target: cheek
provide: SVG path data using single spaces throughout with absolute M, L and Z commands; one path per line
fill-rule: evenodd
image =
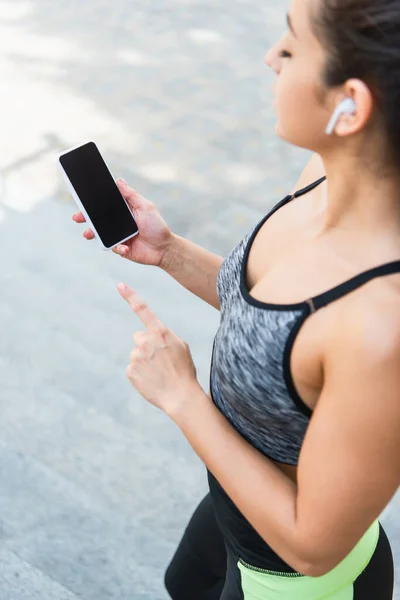
M 288 69 L 285 73 L 281 72 L 276 89 L 275 109 L 277 118 L 276 133 L 281 137 L 292 144 L 307 148 L 312 149 L 324 135 L 325 121 L 325 112 L 320 102 L 315 85 L 315 78 L 312 82 L 309 78 L 299 77 L 295 71 L 292 76 Z

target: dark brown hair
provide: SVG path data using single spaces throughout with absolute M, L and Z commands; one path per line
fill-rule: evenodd
M 400 0 L 320 0 L 319 6 L 312 18 L 312 23 L 315 34 L 329 55 L 323 75 L 324 86 L 331 87 L 340 85 L 350 78 L 361 79 L 369 88 L 375 99 L 375 120 L 380 123 L 386 135 L 389 157 L 400 166 Z

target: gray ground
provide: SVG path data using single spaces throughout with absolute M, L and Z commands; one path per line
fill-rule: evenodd
M 124 377 L 133 332 L 141 328 L 114 288 L 121 278 L 134 286 L 167 324 L 190 344 L 203 386 L 207 387 L 211 346 L 219 314 L 155 269 L 135 266 L 84 242 L 70 217 L 75 208 L 55 167 L 57 152 L 91 138 L 97 142 L 116 176 L 123 176 L 158 205 L 173 230 L 222 255 L 293 185 L 308 156 L 275 138 L 271 94 L 273 78 L 262 63 L 267 46 L 284 28 L 284 5 L 262 0 L 172 0 L 98 1 L 0 0 L 0 93 L 1 120 L 0 167 L 0 324 L 0 596 L 2 600 L 112 600 L 159 600 L 166 598 L 161 577 L 189 515 L 206 490 L 205 470 L 177 428 L 133 391 Z M 399 503 L 394 499 L 383 517 L 399 564 L 400 548 Z

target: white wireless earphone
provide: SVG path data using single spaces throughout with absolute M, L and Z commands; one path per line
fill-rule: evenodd
M 327 127 L 326 132 L 330 136 L 333 132 L 335 127 L 340 116 L 345 113 L 354 114 L 356 111 L 356 105 L 353 99 L 349 98 L 342 100 L 335 110 L 329 123 Z

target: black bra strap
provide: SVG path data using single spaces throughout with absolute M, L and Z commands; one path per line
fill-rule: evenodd
M 324 176 L 306 187 L 302 189 L 297 191 L 293 196 L 293 197 L 297 197 L 302 195 L 310 191 L 315 188 L 319 185 L 324 181 L 326 180 L 326 176 Z
M 324 177 L 314 182 L 308 186 L 298 191 L 293 194 L 289 194 L 277 203 L 268 214 L 266 218 L 269 218 L 274 213 L 281 208 L 296 198 L 310 191 L 316 187 L 326 179 L 326 177 Z
M 330 290 L 315 297 L 309 301 L 311 307 L 317 310 L 342 297 L 357 289 L 375 278 L 389 275 L 397 273 L 400 273 L 400 260 L 376 267 L 362 273 Z

